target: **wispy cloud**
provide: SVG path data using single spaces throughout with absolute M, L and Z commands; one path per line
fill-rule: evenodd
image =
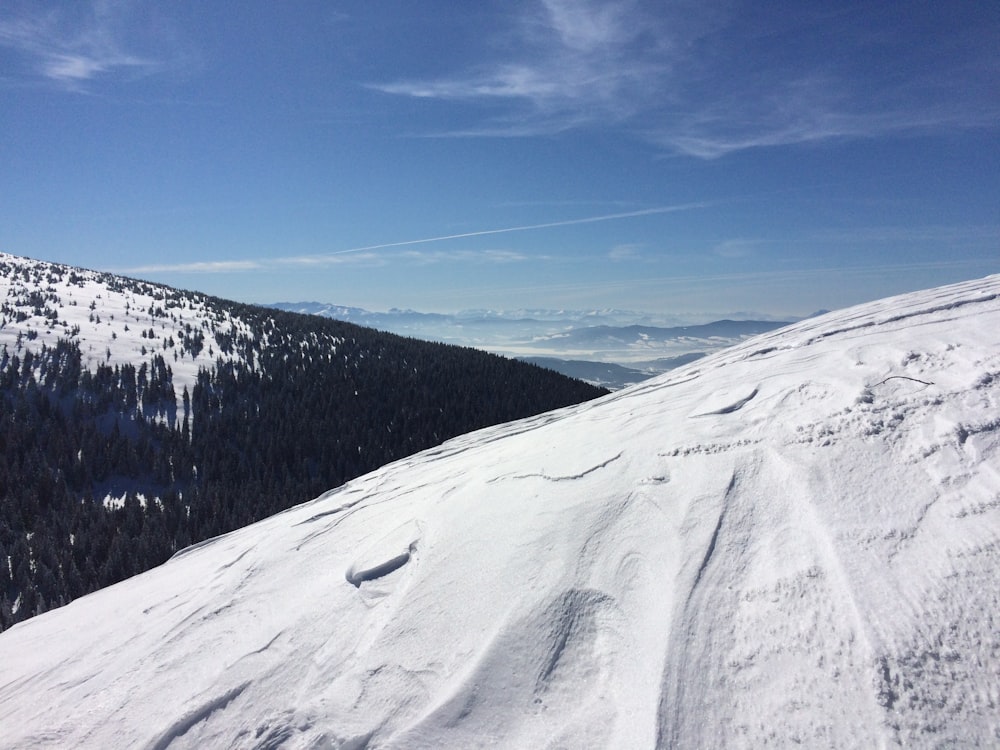
M 388 246 L 378 246 L 320 254 L 275 258 L 260 262 L 262 267 L 305 268 L 316 269 L 327 267 L 350 265 L 357 266 L 385 266 L 393 264 L 427 265 L 445 263 L 505 264 L 530 260 L 544 260 L 545 256 L 529 255 L 512 250 L 500 249 L 470 250 L 466 249 L 445 250 L 415 249 L 398 249 L 402 245 L 416 243 L 394 243 Z M 389 252 L 378 252 L 386 248 Z
M 991 34 L 978 27 L 973 14 L 956 12 L 946 5 L 929 5 L 897 18 L 873 5 L 850 11 L 808 1 L 791 8 L 769 10 L 753 2 L 648 3 L 626 0 L 542 0 L 530 5 L 514 29 L 503 29 L 505 39 L 516 36 L 503 58 L 475 60 L 450 75 L 420 80 L 406 79 L 372 84 L 384 93 L 427 100 L 467 102 L 484 105 L 476 122 L 432 134 L 438 136 L 528 136 L 559 133 L 576 128 L 623 128 L 671 152 L 710 160 L 740 150 L 833 140 L 995 126 L 1000 114 L 994 83 L 999 70 Z
M 711 251 L 713 255 L 726 259 L 731 259 L 744 258 L 753 254 L 755 248 L 762 243 L 758 240 L 736 239 L 731 239 L 719 243 L 713 247 Z
M 467 129 L 452 128 L 445 135 L 523 136 L 557 132 L 598 122 L 624 121 L 635 112 L 644 95 L 653 93 L 654 84 L 662 74 L 663 61 L 645 49 L 649 40 L 638 3 L 625 1 L 595 3 L 572 0 L 544 0 L 520 19 L 518 31 L 521 42 L 520 53 L 511 59 L 479 64 L 454 76 L 428 80 L 406 80 L 374 84 L 370 87 L 387 93 L 417 98 L 461 101 L 504 102 L 512 108 L 504 115 Z
M 498 249 L 488 250 L 456 250 L 452 251 L 440 250 L 435 251 L 417 250 L 409 250 L 399 253 L 397 257 L 423 265 L 447 263 L 506 264 L 523 262 L 529 260 L 535 262 L 546 259 L 547 256 L 529 255 L 517 251 Z
M 580 294 L 582 299 L 599 299 L 610 291 L 650 289 L 661 295 L 666 289 L 688 290 L 710 290 L 723 283 L 732 284 L 738 287 L 763 287 L 767 289 L 794 288 L 796 284 L 809 280 L 828 284 L 834 278 L 843 280 L 866 279 L 882 279 L 888 274 L 910 274 L 933 271 L 962 271 L 973 268 L 976 272 L 984 265 L 983 259 L 968 259 L 848 266 L 826 266 L 803 269 L 787 269 L 755 271 L 647 276 L 641 278 L 607 279 L 596 281 L 548 282 L 477 287 L 467 293 L 470 297 L 494 294 L 532 293 L 536 296 L 554 298 L 555 293 L 575 292 Z M 462 291 L 456 290 L 456 296 L 460 296 Z
M 163 58 L 133 51 L 132 44 L 139 44 L 138 37 L 153 38 L 161 42 L 165 35 L 147 27 L 151 19 L 137 19 L 134 4 L 123 0 L 91 0 L 87 2 L 47 5 L 28 3 L 0 20 L 0 46 L 14 53 L 27 77 L 51 82 L 72 90 L 83 91 L 87 83 L 104 77 L 144 75 L 164 69 L 167 64 Z
M 622 244 L 614 246 L 607 255 L 610 260 L 618 262 L 623 261 L 633 261 L 641 259 L 642 255 L 640 251 L 640 246 L 633 244 Z
M 121 269 L 114 269 L 116 273 L 129 274 L 187 273 L 227 273 L 264 270 L 268 265 L 268 261 L 258 260 L 235 260 L 231 261 L 208 261 L 172 264 L 150 264 Z
M 906 225 L 904 226 L 868 226 L 834 230 L 828 229 L 816 230 L 809 235 L 808 240 L 841 244 L 854 242 L 865 243 L 930 243 L 937 246 L 964 245 L 1000 247 L 1000 225 Z
M 340 266 L 384 267 L 395 264 L 422 266 L 445 263 L 488 264 L 509 264 L 530 260 L 535 262 L 545 260 L 548 256 L 528 255 L 516 251 L 500 249 L 474 250 L 416 250 L 410 249 L 381 253 L 367 251 L 339 254 L 324 254 L 241 260 L 151 264 L 112 270 L 125 275 L 192 274 L 226 274 L 246 272 L 274 272 L 280 270 L 296 270 L 315 271 Z

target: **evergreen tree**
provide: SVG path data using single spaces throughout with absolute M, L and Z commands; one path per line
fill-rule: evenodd
M 161 563 L 185 546 L 253 522 L 385 464 L 470 430 L 592 398 L 603 391 L 546 370 L 481 352 L 398 337 L 334 321 L 214 300 L 215 326 L 164 333 L 160 338 L 198 356 L 208 335 L 220 351 L 237 357 L 200 368 L 192 388 L 180 388 L 180 415 L 172 369 L 161 352 L 136 364 L 100 362 L 87 370 L 79 344 L 64 338 L 43 346 L 0 351 L 0 629 Z M 182 301 L 164 294 L 163 305 L 151 306 L 149 313 L 166 320 Z M 153 327 L 143 331 L 147 340 L 157 340 Z M 118 508 L 107 498 L 125 498 Z

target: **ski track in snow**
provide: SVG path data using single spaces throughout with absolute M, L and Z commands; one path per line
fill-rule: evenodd
M 0 747 L 474 748 L 813 747 L 946 747 L 1000 745 L 1000 331 L 1000 276 L 837 311 L 769 334 L 597 401 L 466 435 L 382 469 L 253 526 L 201 543 L 148 572 L 0 633 Z

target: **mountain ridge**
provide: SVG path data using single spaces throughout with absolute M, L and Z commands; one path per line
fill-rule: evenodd
M 1000 734 L 996 675 L 1000 670 L 997 576 L 1000 571 L 1000 436 L 994 415 L 1000 407 L 1000 276 L 864 304 L 768 333 L 601 399 L 470 433 L 377 470 L 300 506 L 177 555 L 168 564 L 0 633 L 6 681 L 0 688 L 0 746 L 299 747 L 757 747 L 767 744 L 838 747 L 990 745 Z
M 341 322 L 247 305 L 107 274 L 0 254 L 0 628 L 165 561 L 177 549 L 259 519 L 391 461 L 470 430 L 591 398 L 606 392 L 546 370 L 479 351 L 407 339 Z

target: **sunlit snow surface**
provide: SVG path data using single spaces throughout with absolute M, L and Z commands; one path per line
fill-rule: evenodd
M 1000 737 L 1000 276 L 873 303 L 797 324 L 595 402 L 472 434 L 394 464 L 256 525 L 186 550 L 159 568 L 0 633 L 0 743 L 3 747 L 512 748 L 761 747 L 997 746 Z
M 54 347 L 61 337 L 80 346 L 82 367 L 93 372 L 102 364 L 112 367 L 127 363 L 139 367 L 160 354 L 171 371 L 178 402 L 184 388 L 192 389 L 200 368 L 211 369 L 218 361 L 246 363 L 238 352 L 221 352 L 214 334 L 251 335 L 247 322 L 225 310 L 205 295 L 177 290 L 97 272 L 0 253 L 0 305 L 9 305 L 11 310 L 0 315 L 0 349 L 23 356 L 23 349 L 38 354 L 42 346 Z M 197 354 L 181 353 L 179 343 L 194 331 L 205 336 L 204 348 Z M 51 320 L 39 314 L 28 302 L 32 294 L 43 296 L 43 307 L 51 313 Z M 12 320 L 17 311 L 26 317 L 21 322 Z

